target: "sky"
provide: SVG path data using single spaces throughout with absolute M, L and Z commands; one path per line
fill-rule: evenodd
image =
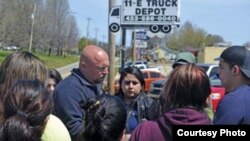
M 223 37 L 226 42 L 230 42 L 234 45 L 242 45 L 247 42 L 250 42 L 250 0 L 186 0 L 181 0 L 180 17 L 181 25 L 187 21 L 189 21 L 197 27 L 205 30 L 208 34 L 219 35 Z M 94 38 L 97 36 L 98 40 L 102 42 L 108 42 L 108 10 L 109 0 L 69 0 L 70 7 L 72 12 L 76 18 L 78 26 L 80 30 L 80 36 L 86 36 L 87 34 L 88 17 L 92 18 L 89 22 L 89 28 L 90 38 Z M 121 2 L 121 0 L 115 0 L 116 4 L 119 5 Z

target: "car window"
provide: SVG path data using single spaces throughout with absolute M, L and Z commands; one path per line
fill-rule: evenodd
M 207 72 L 207 71 L 209 67 L 207 66 L 198 66 L 201 67 L 203 69 Z
M 132 64 L 132 62 L 128 62 L 127 64 L 126 62 L 125 68 L 131 66 Z
M 145 69 L 145 67 L 143 66 L 139 66 L 139 69 Z
M 213 75 L 209 78 L 212 80 L 219 79 L 219 76 L 217 74 L 217 73 Z
M 136 61 L 135 64 L 144 64 L 144 62 L 140 61 Z
M 209 76 L 210 77 L 211 77 L 217 74 L 218 67 L 213 67 L 215 68 L 212 68 L 210 73 Z
M 147 72 L 143 72 L 143 75 L 144 79 L 148 78 L 148 73 Z
M 159 78 L 160 77 L 159 73 L 153 72 L 150 73 L 152 79 L 153 78 Z

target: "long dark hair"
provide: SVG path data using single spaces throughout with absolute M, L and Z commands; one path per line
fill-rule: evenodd
M 0 139 L 6 141 L 39 141 L 45 127 L 47 118 L 51 112 L 52 108 L 52 100 L 51 96 L 42 82 L 38 80 L 18 80 L 14 85 L 8 92 L 8 94 L 4 102 L 4 116 L 5 120 L 1 128 Z
M 48 71 L 42 60 L 33 54 L 29 52 L 25 51 L 21 51 L 19 52 L 15 52 L 6 57 L 2 63 L 0 67 L 0 97 L 3 102 L 6 96 L 7 92 L 7 90 L 18 80 L 22 80 L 26 79 L 29 80 L 38 79 L 43 82 L 45 83 L 48 78 Z
M 125 128 L 126 116 L 126 111 L 125 106 L 122 101 L 118 98 L 107 94 L 103 94 L 95 100 L 90 100 L 86 103 L 82 105 L 82 107 L 86 112 L 85 120 L 86 126 L 85 130 L 83 132 L 83 138 L 89 141 L 119 141 L 122 135 Z
M 61 75 L 56 69 L 52 68 L 50 68 L 49 71 L 49 78 L 51 78 L 55 80 L 56 82 L 57 85 L 62 79 Z

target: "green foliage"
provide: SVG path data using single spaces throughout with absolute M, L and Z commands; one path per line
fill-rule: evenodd
M 0 51 L 0 65 L 5 58 L 7 56 L 13 52 L 10 51 Z
M 49 68 L 56 68 L 64 66 L 68 64 L 69 64 L 79 61 L 79 56 L 73 55 L 69 55 L 66 57 L 53 55 L 49 56 L 47 54 L 33 53 L 42 60 L 44 61 L 45 65 Z M 5 58 L 7 56 L 13 52 L 10 51 L 0 51 L 0 65 Z
M 86 46 L 86 38 L 82 37 L 82 39 L 81 37 L 78 44 L 78 48 L 80 52 L 83 48 L 84 47 Z
M 93 44 L 96 42 L 90 39 L 88 39 L 88 42 L 87 42 L 85 37 L 84 37 L 80 38 L 80 39 L 78 43 L 78 48 L 80 52 L 86 45 L 86 42 L 88 45 Z
M 211 46 L 216 43 L 223 42 L 224 42 L 224 40 L 221 36 L 217 35 L 208 34 L 204 29 L 198 27 L 191 23 L 192 22 L 186 21 L 181 28 L 168 36 L 168 41 L 167 46 L 172 49 L 175 50 L 181 51 L 185 49 L 183 48 L 189 47 L 198 49 L 202 49 L 205 46 Z
M 206 46 L 212 46 L 216 43 L 220 43 L 225 41 L 224 40 L 220 35 L 213 35 L 209 34 L 208 36 L 207 34 L 206 41 Z
M 79 56 L 69 55 L 67 55 L 67 57 L 52 55 L 50 56 L 42 54 L 34 54 L 37 56 L 42 60 L 44 61 L 45 65 L 49 68 L 56 68 L 64 66 L 68 64 L 69 64 L 79 61 Z
M 206 41 L 207 32 L 202 29 L 195 26 L 190 22 L 186 22 L 180 29 L 180 30 L 173 34 L 169 36 L 168 45 L 169 48 L 180 51 L 187 47 L 197 48 L 198 49 L 203 47 Z
M 63 48 L 71 49 L 77 46 L 77 42 L 79 38 L 79 31 L 77 25 L 76 19 L 74 17 L 73 12 L 71 12 L 68 0 L 12 0 L 0 0 L 0 41 L 8 46 L 13 45 L 19 47 L 23 50 L 29 47 L 29 43 L 32 36 L 32 50 L 37 49 L 42 50 L 52 48 L 59 50 Z M 31 37 L 30 35 L 31 31 L 34 31 Z M 36 5 L 36 10 L 34 9 Z M 31 19 L 31 14 L 33 15 Z M 34 24 L 31 23 L 34 22 Z

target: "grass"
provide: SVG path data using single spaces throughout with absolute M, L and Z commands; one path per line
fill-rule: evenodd
M 79 56 L 74 55 L 70 55 L 66 56 L 67 57 L 53 55 L 49 56 L 47 54 L 43 54 L 35 53 L 33 54 L 35 55 L 40 58 L 40 59 L 44 61 L 45 65 L 49 68 L 58 68 L 66 65 L 69 64 L 79 61 Z M 0 64 L 2 63 L 6 56 L 7 56 L 12 53 L 14 52 L 12 51 L 0 51 Z

